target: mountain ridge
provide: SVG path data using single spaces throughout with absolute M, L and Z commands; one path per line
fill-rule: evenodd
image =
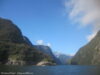
M 32 44 L 27 37 L 23 36 L 23 35 L 20 29 L 11 21 L 7 19 L 0 18 L 0 64 L 13 65 L 35 65 L 42 61 L 47 61 L 51 63 L 52 64 L 54 63 L 53 59 L 48 55 L 43 53 L 44 52 L 41 52 L 35 48 L 31 46 L 33 45 Z
M 43 45 L 34 45 L 34 47 L 40 51 L 49 55 L 50 57 L 51 55 L 51 57 L 55 62 L 56 64 L 61 65 L 62 64 L 60 60 L 56 57 L 52 51 L 52 50 L 49 46 Z
M 98 31 L 97 35 L 87 44 L 81 48 L 79 50 L 73 58 L 71 63 L 73 64 L 86 65 L 100 65 L 100 58 L 99 60 L 100 54 L 100 31 Z
M 73 56 L 62 53 L 56 52 L 54 52 L 54 55 L 60 60 L 63 65 L 64 65 L 71 64 L 69 63 L 71 59 Z

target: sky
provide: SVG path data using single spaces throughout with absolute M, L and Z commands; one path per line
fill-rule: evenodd
M 28 37 L 33 44 L 33 45 L 37 44 L 41 45 L 45 45 L 50 46 L 54 53 L 55 52 L 59 52 L 71 55 L 74 55 L 79 49 L 90 41 L 96 34 L 99 31 L 100 27 L 99 21 L 100 19 L 100 0 L 0 0 L 0 17 L 12 20 L 14 24 L 16 24 L 21 30 L 23 34 L 24 35 Z

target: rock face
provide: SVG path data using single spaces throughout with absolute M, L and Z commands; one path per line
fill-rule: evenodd
M 20 29 L 9 20 L 5 19 L 0 19 L 0 41 L 7 42 L 20 43 L 24 43 L 24 40 L 21 32 Z
M 61 65 L 62 65 L 61 61 L 56 57 L 55 56 L 52 51 L 50 47 L 49 46 L 41 45 L 34 45 L 35 48 L 44 53 L 50 55 L 48 56 L 52 56 L 51 57 L 55 62 L 56 64 Z
M 33 46 L 33 45 L 29 39 L 25 36 L 23 37 L 25 42 L 25 43 L 31 46 Z
M 39 62 L 45 60 L 52 63 L 54 62 L 52 58 L 48 55 L 43 53 L 44 52 L 41 52 L 32 46 L 32 45 L 28 38 L 24 37 L 21 32 L 19 28 L 9 20 L 0 18 L 0 64 L 15 65 L 35 65 Z
M 73 64 L 86 65 L 100 65 L 100 30 L 95 37 L 95 38 L 92 39 L 88 44 L 81 48 L 80 49 L 73 58 L 71 63 Z

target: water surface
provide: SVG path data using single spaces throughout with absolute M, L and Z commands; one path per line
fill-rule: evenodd
M 5 66 L 1 65 L 3 66 L 0 65 L 0 75 L 100 75 L 100 67 L 96 66 L 72 66 L 74 65 L 70 66 L 72 65 L 64 66 L 43 66 L 45 67 L 41 66 L 42 67 L 36 66 Z

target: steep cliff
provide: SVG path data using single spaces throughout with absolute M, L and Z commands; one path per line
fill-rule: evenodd
M 32 44 L 28 39 L 28 38 L 23 36 L 19 28 L 9 20 L 0 18 L 0 64 L 15 65 L 35 65 L 40 62 L 45 60 L 52 63 L 54 62 L 52 58 L 48 55 L 42 52 L 41 52 L 32 46 Z
M 81 48 L 80 49 L 73 58 L 72 60 L 72 64 L 86 65 L 100 65 L 100 30 L 97 34 L 88 44 Z

